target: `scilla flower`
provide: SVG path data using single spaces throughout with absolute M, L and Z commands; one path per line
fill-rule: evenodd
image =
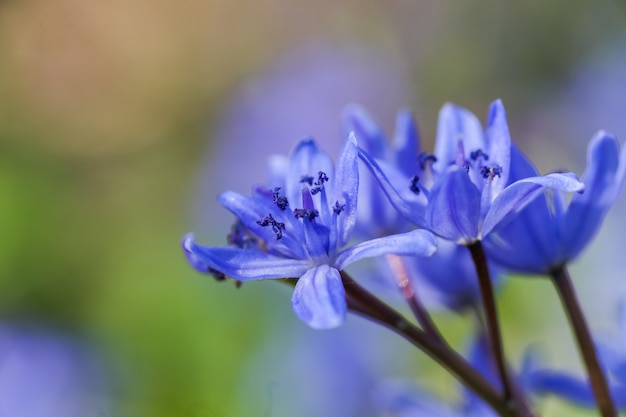
M 490 106 L 485 132 L 476 116 L 463 108 L 447 103 L 440 112 L 434 156 L 422 153 L 415 156 L 423 162 L 415 176 L 408 178 L 389 165 L 380 163 L 361 149 L 360 156 L 376 177 L 392 203 L 400 213 L 417 225 L 430 230 L 444 239 L 467 245 L 484 238 L 502 222 L 539 196 L 547 189 L 556 189 L 569 192 L 582 191 L 584 187 L 573 175 L 556 173 L 543 176 L 531 176 L 508 184 L 511 153 L 511 142 L 504 107 L 499 99 Z M 428 178 L 427 182 L 422 182 L 422 178 Z
M 202 271 L 216 274 L 220 277 L 228 276 L 240 281 L 280 278 L 299 278 L 292 297 L 292 307 L 297 316 L 309 326 L 319 329 L 336 327 L 344 321 L 347 305 L 340 271 L 350 264 L 363 258 L 389 254 L 430 256 L 436 249 L 434 236 L 422 230 L 370 240 L 343 250 L 351 236 L 356 217 L 358 185 L 357 146 L 355 136 L 350 136 L 340 153 L 335 167 L 330 157 L 319 149 L 313 139 L 306 139 L 297 144 L 288 161 L 275 158 L 271 176 L 273 183 L 268 187 L 257 187 L 250 198 L 234 192 L 225 192 L 219 198 L 220 203 L 238 218 L 229 239 L 230 247 L 221 248 L 200 246 L 194 242 L 193 236 L 189 235 L 183 239 L 183 248 L 192 266 Z
M 626 148 L 620 152 L 620 145 L 614 136 L 601 130 L 592 139 L 588 147 L 587 168 L 581 179 L 587 188 L 583 194 L 575 194 L 568 205 L 562 193 L 556 192 L 536 200 L 518 214 L 514 220 L 487 240 L 486 249 L 492 258 L 506 267 L 520 272 L 538 274 L 548 274 L 555 269 L 576 258 L 594 237 L 608 211 L 616 199 L 623 183 L 626 170 Z M 537 176 L 537 169 L 518 149 L 512 148 L 511 181 Z
M 400 110 L 397 115 L 395 129 L 392 141 L 388 140 L 380 124 L 362 107 L 350 104 L 343 112 L 342 124 L 345 133 L 352 132 L 356 135 L 360 148 L 376 160 L 380 167 L 384 167 L 386 176 L 390 179 L 396 173 L 393 183 L 409 185 L 405 188 L 407 201 L 413 198 L 416 205 L 427 203 L 427 199 L 421 195 L 421 190 L 432 186 L 431 166 L 435 161 L 434 156 L 421 152 L 420 136 L 411 113 L 407 110 Z M 444 307 L 457 311 L 461 311 L 480 303 L 480 295 L 476 271 L 469 252 L 463 247 L 439 238 L 437 243 L 438 249 L 433 256 L 426 258 L 403 258 L 402 263 L 408 275 L 417 287 L 426 305 L 430 307 Z M 397 233 L 407 231 L 414 227 L 404 216 L 399 216 L 375 178 L 370 175 L 361 176 L 359 188 L 359 203 L 355 232 L 367 238 L 377 237 L 385 233 Z M 495 281 L 500 282 L 502 277 L 495 265 L 490 265 Z M 385 263 L 379 263 L 385 277 L 394 274 Z M 421 187 L 411 190 L 411 184 Z M 377 269 L 374 273 L 381 274 Z

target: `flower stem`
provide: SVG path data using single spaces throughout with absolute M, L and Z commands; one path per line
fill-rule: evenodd
M 504 396 L 507 401 L 514 401 L 518 409 L 526 409 L 528 414 L 530 412 L 519 392 L 514 391 L 513 386 L 506 364 L 494 293 L 493 285 L 491 279 L 486 256 L 480 240 L 467 246 L 474 262 L 478 278 L 484 309 L 486 324 L 492 352 L 494 356 L 504 391 Z
M 590 332 L 580 305 L 577 298 L 571 278 L 565 266 L 553 270 L 551 274 L 554 285 L 558 293 L 578 343 L 580 353 L 583 359 L 589 378 L 592 390 L 601 416 L 606 417 L 616 417 L 617 413 L 611 396 L 606 378 L 599 363 L 595 347 Z
M 414 316 L 417 320 L 422 328 L 428 335 L 441 341 L 444 341 L 444 339 L 430 315 L 422 303 L 420 298 L 412 284 L 408 275 L 406 267 L 402 258 L 398 255 L 388 254 L 386 259 L 392 271 L 397 284 L 401 290 Z
M 471 389 L 486 402 L 502 417 L 532 416 L 532 414 L 521 414 L 479 373 L 462 357 L 441 340 L 431 337 L 425 332 L 407 320 L 399 313 L 390 307 L 356 283 L 348 274 L 342 271 L 341 274 L 345 289 L 349 308 L 353 311 L 379 323 L 389 328 L 423 351 L 447 370 L 465 385 Z

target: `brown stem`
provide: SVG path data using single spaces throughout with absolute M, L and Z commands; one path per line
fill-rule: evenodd
M 519 417 L 526 414 L 519 414 L 499 392 L 463 358 L 441 341 L 431 337 L 408 321 L 396 311 L 360 286 L 346 273 L 342 271 L 341 274 L 346 292 L 349 307 L 356 312 L 385 326 L 395 332 L 420 349 L 446 369 L 466 386 L 471 389 L 494 409 L 501 417 Z M 363 313 L 363 306 L 367 306 L 369 312 Z M 358 301 L 354 309 L 352 302 Z
M 595 346 L 592 339 L 591 334 L 575 292 L 571 278 L 565 266 L 553 270 L 551 274 L 554 285 L 558 293 L 578 343 L 580 353 L 583 359 L 589 378 L 592 390 L 601 416 L 606 417 L 616 417 L 617 413 L 610 392 L 608 385 L 607 380 L 599 363 Z
M 445 341 L 422 302 L 411 282 L 403 260 L 399 255 L 388 254 L 386 259 L 391 269 L 397 284 L 415 317 L 424 331 L 429 335 L 441 341 Z
M 505 399 L 514 402 L 517 409 L 525 415 L 533 415 L 531 411 L 519 390 L 514 389 L 514 385 L 511 379 L 506 363 L 495 298 L 493 286 L 491 279 L 486 256 L 482 245 L 479 240 L 467 246 L 471 254 L 477 273 L 484 309 L 487 331 L 491 348 L 502 383 Z

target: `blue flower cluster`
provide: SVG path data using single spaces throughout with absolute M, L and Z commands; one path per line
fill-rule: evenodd
M 346 140 L 335 163 L 310 137 L 299 142 L 288 157 L 271 158 L 267 183 L 254 188 L 250 197 L 228 191 L 219 196 L 219 202 L 236 217 L 225 247 L 200 246 L 191 234 L 184 237 L 182 245 L 189 263 L 200 272 L 211 274 L 220 281 L 230 277 L 237 281 L 283 279 L 294 286 L 291 307 L 300 320 L 316 330 L 341 326 L 349 310 L 388 326 L 436 357 L 446 366 L 457 359 L 435 353 L 449 348 L 430 320 L 427 310 L 433 303 L 455 311 L 472 310 L 482 324 L 480 309 L 484 305 L 487 324 L 476 339 L 468 366 L 478 371 L 476 376 L 452 364 L 453 372 L 474 391 L 483 399 L 469 397 L 461 412 L 438 412 L 430 415 L 507 415 L 507 407 L 497 408 L 501 391 L 505 401 L 517 402 L 516 415 L 533 415 L 522 412 L 528 400 L 522 390 L 561 394 L 569 398 L 575 387 L 591 400 L 576 402 L 592 406 L 602 395 L 583 382 L 577 384 L 559 374 L 540 370 L 508 382 L 498 340 L 496 311 L 489 308 L 490 282 L 499 284 L 505 271 L 553 276 L 556 282 L 562 282 L 566 264 L 577 257 L 593 238 L 622 187 L 626 166 L 626 153 L 612 135 L 601 130 L 590 141 L 587 169 L 580 180 L 572 173 L 555 172 L 542 176 L 511 140 L 505 110 L 499 99 L 489 107 L 485 128 L 471 111 L 448 103 L 440 111 L 434 153 L 422 150 L 417 127 L 408 111 L 399 112 L 393 141 L 388 141 L 382 129 L 365 110 L 357 106 L 347 107 L 341 120 Z M 376 274 L 389 276 L 390 287 L 401 287 L 420 325 L 413 333 L 396 319 L 395 312 L 361 289 L 344 268 L 364 258 L 378 258 Z M 420 409 L 420 395 L 400 401 L 392 395 L 384 402 L 389 416 L 422 415 L 405 409 Z M 583 326 L 574 320 L 573 328 Z M 432 398 L 424 408 L 432 407 Z M 624 408 L 623 400 L 615 403 Z

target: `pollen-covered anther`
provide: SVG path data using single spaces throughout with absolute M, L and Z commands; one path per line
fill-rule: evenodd
M 280 210 L 284 211 L 288 205 L 289 205 L 288 200 L 285 196 L 280 193 L 281 187 L 275 187 L 272 191 L 273 201 L 278 207 Z
M 502 169 L 499 165 L 495 165 L 490 167 L 486 166 L 481 167 L 481 174 L 483 178 L 488 179 L 492 179 L 497 176 L 498 177 L 500 177 L 502 173 Z
M 332 209 L 334 210 L 332 211 L 338 215 L 345 209 L 345 204 L 340 204 L 339 201 L 336 201 L 335 204 Z
M 322 189 L 325 183 L 329 181 L 327 174 L 319 170 L 318 174 L 317 179 L 318 180 L 314 182 L 315 188 L 314 186 L 311 190 L 311 194 L 314 195 L 320 192 Z
M 226 275 L 220 271 L 217 270 L 211 267 L 209 267 L 207 271 L 210 275 L 212 275 L 215 280 L 218 281 L 222 281 L 226 280 Z
M 305 183 L 311 186 L 313 185 L 314 177 L 307 175 L 303 175 L 302 177 L 301 175 L 300 183 Z
M 275 234 L 277 240 L 281 239 L 283 235 L 283 231 L 285 230 L 285 224 L 281 222 L 276 221 L 271 214 L 269 214 L 257 222 L 257 224 L 263 227 L 270 226 Z
M 311 209 L 297 208 L 298 209 L 294 209 L 293 213 L 296 218 L 308 219 L 310 221 L 314 220 L 315 218 L 319 216 L 319 212 L 315 209 Z
M 429 163 L 433 163 L 437 162 L 437 158 L 435 155 L 427 153 L 428 152 L 422 152 L 418 154 L 418 162 L 421 169 L 424 170 Z
M 470 158 L 472 161 L 476 161 L 480 158 L 482 158 L 482 160 L 487 161 L 489 160 L 489 156 L 481 149 L 476 149 L 470 153 Z
M 409 188 L 414 194 L 418 195 L 421 191 L 418 185 L 419 179 L 420 179 L 419 176 L 415 175 L 411 178 Z

